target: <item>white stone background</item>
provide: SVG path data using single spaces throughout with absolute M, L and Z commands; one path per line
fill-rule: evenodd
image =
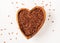
M 0 43 L 60 43 L 60 1 L 58 0 L 0 0 Z M 26 39 L 22 33 L 21 32 L 18 26 L 16 18 L 16 14 L 19 9 L 24 8 L 30 9 L 30 10 L 34 7 L 36 6 L 44 6 L 44 8 L 46 12 L 46 19 L 44 24 L 37 34 L 33 37 L 30 39 Z M 52 23 L 53 20 L 54 23 Z M 50 17 L 48 16 L 51 15 Z M 48 4 L 48 5 L 47 6 L 47 4 Z M 50 9 L 50 10 L 49 11 L 49 9 Z M 49 20 L 48 21 L 48 19 L 49 19 Z

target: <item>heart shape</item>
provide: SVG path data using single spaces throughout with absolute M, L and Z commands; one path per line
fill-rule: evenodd
M 17 18 L 19 27 L 21 31 L 26 37 L 28 39 L 32 37 L 40 30 L 44 23 L 46 17 L 46 13 L 43 7 L 37 6 L 35 7 L 31 10 L 24 8 L 20 9 L 17 14 Z

